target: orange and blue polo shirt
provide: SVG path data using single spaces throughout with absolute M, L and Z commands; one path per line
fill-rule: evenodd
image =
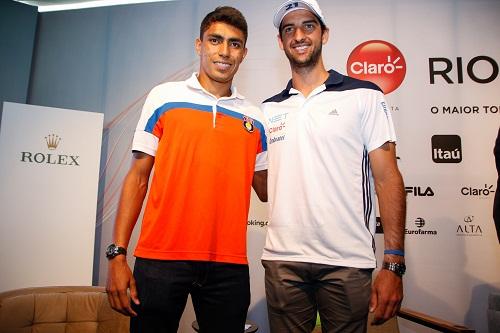
M 259 109 L 250 103 L 233 88 L 231 96 L 218 99 L 203 89 L 195 73 L 186 81 L 164 83 L 154 88 L 147 97 L 134 137 L 132 149 L 143 152 L 155 157 L 154 171 L 142 223 L 141 232 L 134 255 L 138 257 L 165 260 L 186 260 L 209 261 L 246 264 L 246 231 L 251 187 L 254 171 L 267 169 L 267 146 L 264 122 Z

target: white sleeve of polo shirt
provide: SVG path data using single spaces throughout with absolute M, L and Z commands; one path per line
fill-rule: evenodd
M 396 136 L 392 119 L 391 113 L 383 95 L 380 91 L 373 90 L 363 91 L 361 104 L 363 108 L 362 112 L 361 127 L 364 144 L 368 152 L 378 148 L 386 142 L 396 142 Z
M 268 163 L 267 150 L 268 144 L 267 139 L 269 135 L 268 126 L 266 119 L 262 110 L 262 108 L 257 108 L 256 107 L 258 116 L 256 119 L 261 123 L 264 128 L 264 134 L 263 140 L 265 140 L 265 142 L 261 142 L 262 148 L 263 146 L 263 151 L 257 154 L 256 159 L 254 171 L 259 171 L 268 169 Z
M 146 130 L 146 127 L 150 118 L 154 115 L 155 110 L 159 107 L 161 107 L 161 103 L 159 90 L 161 90 L 159 85 L 151 90 L 147 97 L 142 110 L 141 115 L 136 128 L 132 144 L 132 151 L 140 151 L 155 157 L 158 146 L 159 138 L 154 135 L 149 131 Z
M 257 154 L 256 159 L 255 167 L 254 170 L 257 171 L 265 170 L 268 168 L 267 164 L 267 150 Z

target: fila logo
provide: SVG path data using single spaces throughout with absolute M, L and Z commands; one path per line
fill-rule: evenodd
M 435 195 L 434 192 L 431 187 L 427 187 L 424 189 L 423 187 L 417 186 L 408 186 L 406 187 L 405 188 L 405 192 L 409 195 L 411 195 L 419 197 L 429 196 L 433 196 Z

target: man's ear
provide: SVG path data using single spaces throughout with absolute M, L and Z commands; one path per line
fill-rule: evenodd
M 244 60 L 248 52 L 248 50 L 245 46 L 242 58 L 242 62 Z
M 284 47 L 283 42 L 279 33 L 278 34 L 277 36 L 278 44 L 281 50 L 284 50 Z
M 325 29 L 322 34 L 322 43 L 324 46 L 327 42 L 329 38 L 329 32 L 330 32 L 329 28 L 325 28 Z
M 198 37 L 195 41 L 195 48 L 198 55 L 200 55 L 201 50 L 201 46 L 202 42 Z

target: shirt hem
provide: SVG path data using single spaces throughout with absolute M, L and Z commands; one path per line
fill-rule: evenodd
M 228 255 L 213 253 L 178 252 L 171 252 L 167 253 L 163 252 L 155 252 L 139 250 L 134 251 L 134 256 L 147 259 L 165 260 L 200 261 L 221 262 L 225 263 L 242 264 L 248 264 L 247 257 Z
M 376 263 L 375 258 L 373 261 L 365 262 L 358 262 L 346 260 L 334 260 L 323 258 L 316 258 L 296 256 L 289 256 L 264 255 L 263 255 L 260 260 L 277 261 L 281 261 L 302 262 L 320 264 L 330 265 L 335 266 L 349 267 L 365 269 L 376 268 Z

